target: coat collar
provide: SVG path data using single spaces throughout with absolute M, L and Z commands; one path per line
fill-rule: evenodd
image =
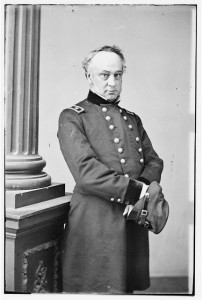
M 92 103 L 100 106 L 101 105 L 107 105 L 111 104 L 118 105 L 120 101 L 117 99 L 113 101 L 115 102 L 109 102 L 103 98 L 98 95 L 99 94 L 93 93 L 90 89 L 89 92 L 87 99 L 89 101 Z

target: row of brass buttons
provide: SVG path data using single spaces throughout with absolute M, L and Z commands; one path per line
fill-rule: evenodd
M 115 201 L 120 202 L 123 201 L 119 198 Z M 113 198 L 113 197 L 109 200 L 114 201 L 116 200 Z
M 114 143 L 118 144 L 120 142 L 119 138 L 114 138 Z M 111 121 L 111 117 L 110 116 L 106 116 L 105 118 L 107 122 Z M 126 162 L 127 161 L 123 158 L 120 159 L 121 164 L 125 164 Z M 112 124 L 110 124 L 109 127 L 110 130 L 114 130 L 115 126 Z M 123 153 L 123 148 L 119 147 L 118 150 L 118 151 L 120 154 Z M 102 110 L 104 113 L 107 112 L 107 108 L 105 107 L 103 107 Z M 123 118 L 126 122 L 128 120 L 127 115 L 126 117 L 124 114 Z M 132 130 L 133 128 L 134 127 L 130 124 L 129 123 L 128 128 Z M 119 197 L 116 201 L 119 202 L 123 201 L 120 198 Z M 140 160 L 141 164 L 142 162 L 143 164 L 144 160 L 142 157 Z M 140 148 L 137 150 L 141 153 L 142 152 L 142 148 Z M 125 177 L 129 178 L 129 175 L 128 174 L 124 174 Z M 139 142 L 139 137 L 136 137 L 136 141 Z M 111 201 L 115 201 L 115 199 L 112 196 Z M 120 109 L 120 113 L 124 112 L 122 111 L 124 110 Z
M 124 115 L 123 118 L 126 122 L 128 120 L 127 116 Z M 140 163 L 143 163 L 144 161 L 144 160 L 142 157 L 140 160 Z M 132 127 L 133 128 L 131 124 L 129 124 L 128 126 L 132 131 Z M 140 148 L 137 150 L 141 153 L 142 152 L 142 148 Z M 139 142 L 140 138 L 139 140 L 139 137 L 136 137 L 136 141 Z M 121 114 L 123 111 L 122 109 L 119 110 Z M 124 161 L 123 163 L 125 163 Z
M 110 124 L 109 127 L 110 130 L 114 130 L 114 128 L 115 128 L 113 124 Z M 114 141 L 117 145 L 120 141 L 119 138 L 115 138 Z M 105 118 L 107 121 L 111 121 L 111 117 L 110 116 L 106 116 Z M 122 148 L 118 148 L 118 152 L 121 153 L 123 153 L 123 149 Z M 107 112 L 107 108 L 105 107 L 103 107 L 102 110 L 103 112 Z M 123 164 L 125 164 L 126 160 L 125 162 L 125 159 L 121 159 L 120 162 Z M 123 118 L 126 122 L 128 118 L 127 117 L 127 116 L 124 115 Z M 129 124 L 128 126 L 132 131 L 132 127 L 133 128 L 131 124 Z M 143 164 L 144 160 L 142 157 L 140 160 L 141 164 L 142 162 Z M 142 148 L 140 148 L 137 150 L 141 153 L 142 152 Z M 139 142 L 139 137 L 136 137 L 136 141 Z M 119 110 L 121 114 L 123 111 L 122 109 Z
M 118 144 L 120 142 L 119 138 L 114 138 L 114 143 Z M 110 124 L 109 127 L 110 130 L 114 130 L 114 128 L 115 128 L 113 124 Z M 123 148 L 119 147 L 118 150 L 119 153 L 123 153 Z M 120 161 L 123 165 L 126 162 L 124 158 L 123 157 Z M 111 118 L 110 116 L 106 116 L 105 118 L 108 122 L 109 120 L 110 122 Z M 103 112 L 107 112 L 107 108 L 105 107 L 103 107 L 102 110 Z M 119 197 L 116 201 L 119 202 L 121 202 L 121 200 Z M 115 199 L 113 197 L 109 200 L 114 201 L 115 201 Z M 128 174 L 125 174 L 126 177 L 129 177 Z

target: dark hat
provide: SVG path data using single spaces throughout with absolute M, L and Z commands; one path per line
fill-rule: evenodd
M 156 234 L 160 233 L 164 227 L 167 221 L 169 213 L 169 207 L 168 202 L 164 199 L 164 195 L 163 195 L 161 186 L 155 181 L 150 184 L 146 193 L 145 196 L 138 200 L 126 220 L 133 220 L 139 225 L 148 229 Z

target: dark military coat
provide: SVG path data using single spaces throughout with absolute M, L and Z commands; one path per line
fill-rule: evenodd
M 123 212 L 127 204 L 134 205 L 139 198 L 142 187 L 142 182 L 148 184 L 153 181 L 160 182 L 161 174 L 163 167 L 163 162 L 154 150 L 147 134 L 143 127 L 141 120 L 137 115 L 122 108 L 117 103 L 112 104 L 90 91 L 87 99 L 70 108 L 63 111 L 60 116 L 58 134 L 61 150 L 76 183 L 72 197 L 67 227 L 63 240 L 63 291 L 72 292 L 122 293 L 145 289 L 149 286 L 149 256 L 148 233 L 146 229 L 138 227 L 133 221 L 126 221 Z

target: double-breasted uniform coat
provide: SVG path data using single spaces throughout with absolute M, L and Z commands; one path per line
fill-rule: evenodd
M 163 162 L 154 150 L 147 134 L 143 127 L 141 120 L 137 115 L 122 108 L 116 103 L 112 105 L 96 94 L 90 91 L 86 99 L 69 109 L 65 109 L 61 114 L 59 120 L 58 138 L 63 155 L 76 183 L 71 201 L 68 221 L 63 239 L 63 291 L 75 293 L 129 293 L 135 290 L 141 290 L 149 287 L 149 254 L 148 233 L 147 229 L 141 228 L 132 221 L 127 221 L 123 214 L 125 208 L 127 204 L 133 205 L 139 199 L 143 183 L 148 184 L 153 181 L 160 182 L 163 166 Z

